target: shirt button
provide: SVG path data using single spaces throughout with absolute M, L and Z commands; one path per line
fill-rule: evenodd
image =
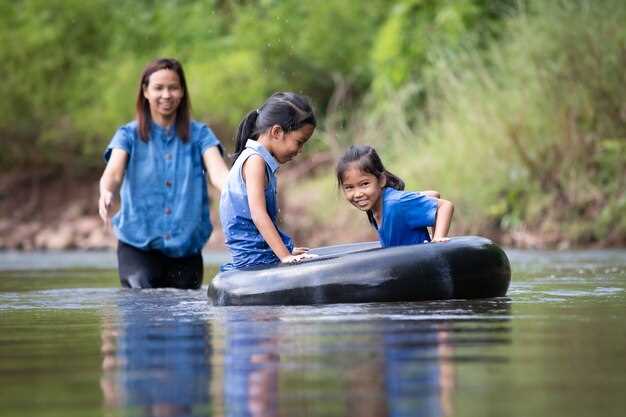
M 168 181 L 165 181 L 165 186 L 169 188 L 170 187 L 172 186 L 172 182 L 170 180 L 166 180 Z
M 164 211 L 166 215 L 170 215 L 172 211 L 171 208 L 167 207 Z
M 165 155 L 165 159 L 167 160 L 171 160 L 172 159 L 172 155 L 170 153 L 166 153 Z
M 171 239 L 171 235 L 168 233 L 164 235 L 164 239 L 166 240 L 170 240 Z

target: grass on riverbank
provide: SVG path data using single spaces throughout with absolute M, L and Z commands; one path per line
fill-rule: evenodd
M 503 37 L 484 52 L 468 51 L 451 56 L 441 56 L 427 91 L 428 103 L 423 113 L 413 104 L 421 89 L 412 84 L 391 95 L 385 103 L 364 108 L 338 136 L 373 145 L 379 150 L 387 167 L 405 179 L 410 190 L 435 188 L 456 204 L 453 232 L 502 236 L 507 244 L 523 246 L 617 245 L 626 243 L 626 79 L 626 28 L 626 5 L 616 0 L 597 8 L 593 2 L 540 2 L 531 2 L 527 11 L 511 19 Z M 336 190 L 321 186 L 317 189 L 325 195 L 322 201 L 334 201 Z M 342 217 L 334 203 L 327 207 L 330 218 Z M 309 183 L 334 183 L 332 175 L 328 174 Z

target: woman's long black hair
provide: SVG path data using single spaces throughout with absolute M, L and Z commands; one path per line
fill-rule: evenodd
M 390 187 L 399 190 L 404 190 L 405 184 L 403 180 L 397 176 L 386 170 L 378 154 L 374 148 L 368 145 L 351 145 L 345 152 L 338 162 L 336 168 L 336 174 L 339 187 L 343 186 L 343 177 L 346 171 L 354 165 L 361 171 L 373 175 L 378 179 L 385 178 L 385 187 Z M 377 227 L 372 211 L 368 209 L 367 214 L 370 224 Z
M 241 122 L 234 137 L 235 147 L 235 151 L 231 157 L 234 161 L 245 148 L 248 139 L 257 140 L 260 134 L 266 131 L 275 125 L 279 125 L 285 133 L 300 129 L 304 125 L 309 124 L 315 127 L 317 123 L 312 107 L 306 97 L 292 92 L 278 92 L 269 97 L 266 101 L 260 108 L 250 111 Z

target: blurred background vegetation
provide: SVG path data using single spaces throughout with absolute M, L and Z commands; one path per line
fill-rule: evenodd
M 340 240 L 335 230 L 357 230 L 367 225 L 338 195 L 331 162 L 349 143 L 370 143 L 378 149 L 387 167 L 405 179 L 408 189 L 437 189 L 456 204 L 453 232 L 485 234 L 521 246 L 624 245 L 626 239 L 626 3 L 620 0 L 308 0 L 114 0 L 26 0 L 0 3 L 0 95 L 0 172 L 6 179 L 15 173 L 53 172 L 57 175 L 91 178 L 103 168 L 100 155 L 117 127 L 132 118 L 138 77 L 145 64 L 158 56 L 175 56 L 185 65 L 195 119 L 207 122 L 231 150 L 231 134 L 242 116 L 276 90 L 294 90 L 310 96 L 320 115 L 321 125 L 305 156 L 327 155 L 321 168 L 287 181 L 287 224 L 310 243 L 327 243 Z

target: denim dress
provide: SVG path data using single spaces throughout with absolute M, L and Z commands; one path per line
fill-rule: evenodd
M 294 249 L 292 239 L 277 227 L 278 214 L 277 183 L 276 173 L 279 167 L 279 163 L 264 146 L 253 140 L 248 140 L 245 148 L 234 163 L 230 171 L 220 199 L 220 216 L 226 244 L 229 248 L 232 255 L 232 262 L 220 266 L 222 271 L 274 264 L 281 262 L 263 238 L 252 220 L 248 199 L 246 185 L 243 178 L 242 168 L 245 161 L 252 155 L 258 155 L 265 160 L 267 184 L 265 191 L 265 201 L 268 214 L 277 229 L 282 240 L 290 252 Z

